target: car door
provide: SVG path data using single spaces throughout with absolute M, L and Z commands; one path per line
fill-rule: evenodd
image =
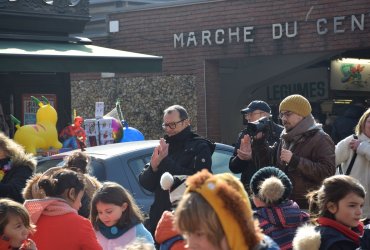
M 124 182 L 125 187 L 130 191 L 134 198 L 136 202 L 145 214 L 148 214 L 150 207 L 153 202 L 154 198 L 154 194 L 146 190 L 140 185 L 138 177 L 145 165 L 145 164 L 149 162 L 153 149 L 148 149 L 138 150 L 125 154 L 117 156 L 115 160 L 119 160 L 119 163 L 115 163 L 115 168 L 114 173 L 109 173 L 116 176 L 111 176 L 111 179 L 114 179 L 118 182 Z

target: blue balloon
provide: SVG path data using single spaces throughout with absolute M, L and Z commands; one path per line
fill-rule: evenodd
M 121 122 L 124 124 L 123 133 L 123 137 L 120 142 L 138 141 L 144 140 L 144 135 L 138 130 L 135 128 L 127 126 L 129 125 L 124 121 Z

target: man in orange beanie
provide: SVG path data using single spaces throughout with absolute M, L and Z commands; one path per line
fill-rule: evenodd
M 308 209 L 308 204 L 305 195 L 310 190 L 317 189 L 323 180 L 335 173 L 335 146 L 329 135 L 325 133 L 320 125 L 316 123 L 311 113 L 312 110 L 309 102 L 305 97 L 295 94 L 286 97 L 280 104 L 279 109 L 279 118 L 281 119 L 284 129 L 281 135 L 279 144 L 272 147 L 268 147 L 262 144 L 258 148 L 249 149 L 252 154 L 257 154 L 261 157 L 267 157 L 274 159 L 271 163 L 285 172 L 293 183 L 293 190 L 290 199 L 295 200 L 302 209 Z

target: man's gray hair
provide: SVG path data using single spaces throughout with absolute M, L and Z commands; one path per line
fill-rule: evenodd
M 166 115 L 172 113 L 174 111 L 178 111 L 181 121 L 182 120 L 188 119 L 188 114 L 185 108 L 179 105 L 175 105 L 171 106 L 165 109 L 163 113 L 165 114 L 163 115 Z

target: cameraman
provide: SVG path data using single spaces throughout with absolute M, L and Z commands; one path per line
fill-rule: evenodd
M 257 157 L 252 156 L 247 152 L 251 152 L 251 147 L 255 148 L 254 137 L 263 137 L 259 135 L 263 132 L 265 140 L 256 140 L 256 143 L 263 143 L 271 146 L 278 142 L 279 142 L 280 135 L 283 130 L 283 127 L 275 123 L 271 119 L 271 108 L 266 102 L 259 100 L 253 100 L 246 108 L 241 110 L 241 114 L 243 115 L 243 123 L 247 127 L 239 133 L 233 156 L 230 158 L 229 165 L 229 169 L 234 173 L 241 173 L 241 180 L 247 192 L 249 192 L 249 186 L 250 180 L 254 173 L 258 171 L 261 168 L 271 164 L 273 160 L 266 161 L 262 161 Z M 251 128 L 258 128 L 257 131 L 253 131 Z M 257 135 L 253 132 L 258 132 Z M 266 160 L 266 158 L 262 159 L 262 160 Z M 248 160 L 252 158 L 252 160 Z

